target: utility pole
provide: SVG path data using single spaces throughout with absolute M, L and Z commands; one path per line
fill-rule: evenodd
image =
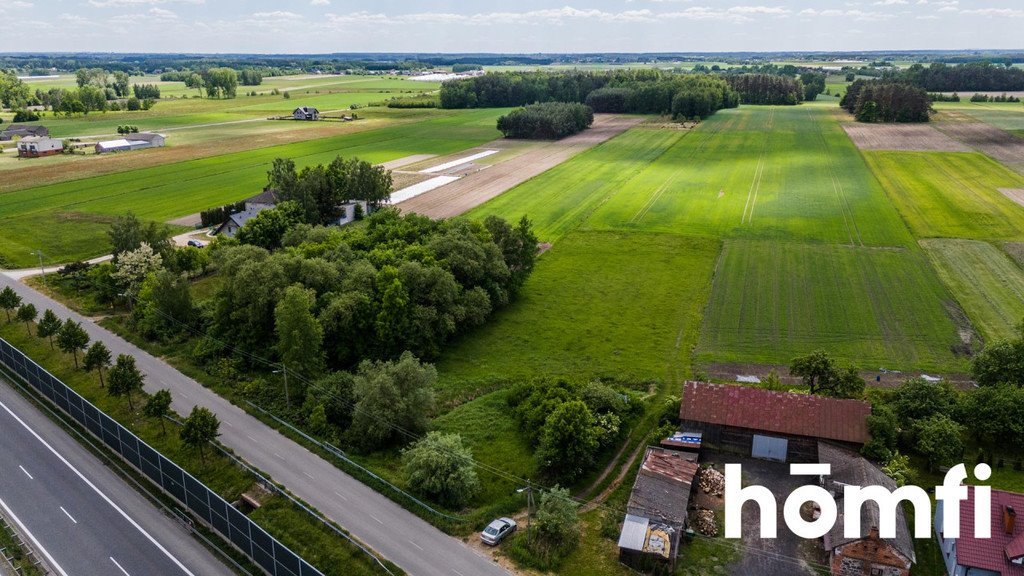
M 527 522 L 527 545 L 530 546 L 532 533 L 531 528 L 531 522 L 534 505 L 534 500 L 532 482 L 528 480 L 527 486 L 516 490 L 517 493 L 526 493 L 527 497 L 527 505 L 528 509 Z
M 44 266 L 43 261 L 44 256 L 43 252 L 39 249 L 38 249 L 30 253 L 37 255 L 39 259 L 39 263 L 41 274 L 44 284 L 44 286 L 47 285 L 46 275 Z
M 288 378 L 287 367 L 284 363 L 280 363 L 281 370 L 276 370 L 272 373 L 282 373 L 284 381 L 284 389 L 286 400 L 286 405 L 290 408 L 290 398 L 288 386 Z

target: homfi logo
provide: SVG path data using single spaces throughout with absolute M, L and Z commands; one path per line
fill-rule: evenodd
M 857 538 L 863 535 L 860 509 L 866 502 L 874 501 L 879 507 L 879 537 L 884 538 L 896 538 L 897 507 L 904 501 L 910 502 L 914 509 L 914 538 L 927 538 L 931 536 L 931 500 L 925 490 L 919 486 L 907 485 L 891 491 L 881 486 L 847 486 L 843 488 L 844 514 L 844 537 Z M 742 487 L 742 464 L 726 464 L 724 497 L 725 509 L 725 537 L 730 538 L 742 538 L 742 510 L 745 503 L 754 501 L 760 509 L 760 538 L 777 538 L 777 506 L 775 494 L 765 487 L 757 485 Z M 830 492 L 818 485 L 805 485 L 796 489 L 786 498 L 783 509 L 783 518 L 789 530 L 797 536 L 808 539 L 820 538 L 832 530 L 838 518 L 838 505 Z M 960 502 L 968 498 L 968 488 L 963 483 L 968 477 L 965 465 L 960 463 L 946 473 L 942 485 L 935 488 L 935 499 L 943 502 L 943 532 L 946 538 L 960 538 Z M 987 486 L 974 486 L 974 538 L 991 538 L 991 488 Z M 808 476 L 820 478 L 831 474 L 831 464 L 792 464 L 789 471 L 791 476 Z M 818 518 L 806 521 L 800 514 L 801 507 L 808 502 L 815 503 L 820 511 Z M 974 477 L 983 483 L 991 477 L 991 468 L 985 463 L 974 467 Z

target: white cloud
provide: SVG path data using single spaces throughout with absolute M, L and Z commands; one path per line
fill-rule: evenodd
M 875 5 L 887 6 L 898 5 L 903 5 L 908 4 L 907 0 L 879 0 L 872 3 Z
M 296 13 L 287 11 L 273 11 L 269 12 L 259 12 L 251 14 L 253 18 L 264 20 L 293 20 L 302 19 L 302 16 Z
M 330 0 L 311 0 L 310 3 L 311 6 L 326 6 L 331 4 Z
M 1002 8 L 982 8 L 978 9 L 960 9 L 958 13 L 963 14 L 987 16 L 994 16 L 1015 18 L 1024 17 L 1024 9 Z
M 807 8 L 798 13 L 803 16 L 838 17 L 852 19 L 860 21 L 871 21 L 886 20 L 896 18 L 893 14 L 878 12 L 863 11 L 858 9 L 846 10 L 833 9 L 817 10 L 813 8 Z
M 89 0 L 88 4 L 94 7 L 100 8 L 117 7 L 137 7 L 141 6 L 165 4 L 174 2 L 197 5 L 205 3 L 205 0 Z

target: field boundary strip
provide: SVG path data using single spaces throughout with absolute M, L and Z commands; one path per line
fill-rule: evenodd
M 831 148 L 817 118 L 807 108 L 807 113 L 815 127 L 827 160 L 826 164 L 840 208 L 851 245 L 864 245 L 856 220 L 841 182 L 836 175 Z

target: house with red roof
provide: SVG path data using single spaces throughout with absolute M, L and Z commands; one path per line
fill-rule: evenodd
M 702 433 L 702 446 L 780 462 L 818 462 L 818 440 L 825 440 L 858 451 L 869 438 L 866 420 L 871 411 L 871 405 L 864 401 L 769 390 L 742 386 L 689 381 L 685 383 L 679 418 L 684 429 Z
M 1017 514 L 1024 510 L 1024 494 L 1003 491 L 993 489 L 990 503 L 991 509 L 991 538 L 974 538 L 975 489 L 969 486 L 968 499 L 960 503 L 960 538 L 946 538 L 943 532 L 944 501 L 937 502 L 935 516 L 934 527 L 949 576 L 1024 576 L 1024 520 L 1018 521 Z

